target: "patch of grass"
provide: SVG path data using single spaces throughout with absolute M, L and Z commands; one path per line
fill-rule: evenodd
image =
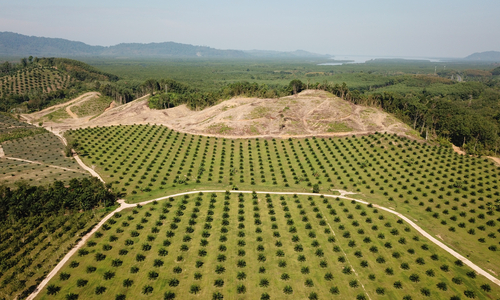
M 341 122 L 334 122 L 336 123 L 331 123 L 328 125 L 327 132 L 349 132 L 353 130 L 353 129 L 346 125 L 345 123 Z
M 210 125 L 208 128 L 209 132 L 219 134 L 225 134 L 233 130 L 232 129 L 232 128 L 226 124 L 222 123 L 218 123 L 216 124 Z
M 258 106 L 252 110 L 249 116 L 250 119 L 257 119 L 265 117 L 270 111 L 270 108 L 261 106 Z
M 102 113 L 105 109 L 109 107 L 109 106 L 113 100 L 109 97 L 96 96 L 91 99 L 84 102 L 78 105 L 71 107 L 71 111 L 79 117 L 90 116 L 96 115 Z
M 41 121 L 48 121 L 57 122 L 66 119 L 71 118 L 71 116 L 66 112 L 65 107 L 58 109 L 46 115 L 42 118 L 41 117 Z

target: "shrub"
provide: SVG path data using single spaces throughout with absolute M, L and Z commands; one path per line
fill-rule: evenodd
M 191 285 L 190 288 L 189 293 L 194 294 L 196 294 L 200 292 L 200 290 L 201 290 L 199 285 L 195 284 Z
M 293 293 L 293 290 L 291 286 L 288 285 L 284 287 L 283 292 L 283 293 L 288 294 L 288 295 Z
M 55 284 L 51 284 L 47 286 L 47 294 L 50 295 L 54 295 L 58 293 L 61 289 L 61 287 L 57 286 L 53 285 Z
M 168 291 L 164 293 L 164 300 L 171 300 L 175 299 L 176 296 L 175 293 Z
M 89 280 L 82 279 L 78 279 L 77 282 L 77 287 L 82 287 L 86 285 L 87 285 L 88 281 Z
M 142 290 L 142 294 L 148 295 L 152 293 L 153 291 L 153 287 L 149 285 L 144 285 L 146 286 L 143 286 Z
M 123 280 L 123 287 L 129 287 L 133 285 L 134 281 L 130 279 L 126 278 L 128 279 Z
M 103 294 L 106 290 L 107 288 L 103 286 L 97 286 L 95 289 L 95 294 L 98 295 Z

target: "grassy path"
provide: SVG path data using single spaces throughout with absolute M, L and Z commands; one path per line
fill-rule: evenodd
M 159 201 L 174 197 L 192 194 L 203 193 L 224 193 L 227 191 L 221 190 L 204 190 L 202 191 L 190 191 L 161 197 L 134 204 L 125 203 L 123 199 L 118 201 L 120 206 L 101 220 L 91 231 L 84 236 L 74 248 L 70 250 L 51 272 L 47 276 L 27 299 L 29 300 L 34 299 L 47 284 L 59 271 L 79 249 L 85 245 L 87 240 L 106 222 L 116 213 L 128 208 L 134 207 L 138 205 L 145 205 L 155 201 Z M 399 217 L 405 221 L 425 237 L 438 246 L 460 260 L 479 274 L 484 276 L 496 285 L 500 286 L 500 281 L 490 274 L 438 240 L 425 231 L 407 217 L 391 209 L 374 204 L 371 205 L 376 208 L 386 211 Z M 357 202 L 368 206 L 369 202 L 348 197 L 349 192 L 338 190 L 341 195 L 334 195 L 311 193 L 277 192 L 255 191 L 256 194 L 290 195 L 317 196 L 322 196 L 332 198 L 339 198 Z M 254 191 L 229 191 L 232 193 L 243 193 L 250 194 Z

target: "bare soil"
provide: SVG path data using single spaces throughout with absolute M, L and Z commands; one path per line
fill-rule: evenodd
M 77 118 L 79 117 L 70 110 L 71 106 L 75 105 L 82 102 L 92 99 L 92 98 L 101 95 L 97 92 L 90 92 L 82 95 L 68 102 L 63 103 L 49 107 L 43 110 L 30 114 L 22 114 L 21 116 L 30 123 L 34 124 L 45 116 L 61 108 L 65 108 L 66 112 L 73 118 Z
M 276 99 L 245 98 L 241 97 L 231 99 L 200 111 L 192 111 L 184 105 L 164 110 L 155 110 L 148 107 L 148 95 L 126 104 L 117 106 L 112 105 L 96 118 L 69 118 L 55 122 L 45 121 L 43 126 L 60 133 L 70 129 L 100 126 L 142 124 L 160 124 L 181 132 L 204 135 L 233 138 L 246 137 L 277 137 L 340 136 L 356 134 L 367 134 L 377 132 L 383 132 L 409 135 L 411 130 L 408 126 L 378 108 L 361 106 L 350 103 L 323 91 L 307 90 L 297 95 Z M 38 112 L 24 117 L 35 122 L 44 113 Z M 79 98 L 84 101 L 85 94 Z

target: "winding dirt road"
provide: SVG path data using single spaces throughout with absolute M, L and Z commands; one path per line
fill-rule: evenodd
M 200 192 L 207 193 L 224 193 L 227 191 L 221 190 L 203 190 L 199 191 L 192 191 L 175 194 L 157 198 L 139 203 L 135 204 L 127 204 L 124 199 L 118 200 L 120 206 L 101 220 L 90 232 L 86 234 L 74 248 L 70 250 L 51 272 L 47 276 L 38 286 L 32 294 L 26 299 L 30 300 L 35 298 L 46 285 L 61 269 L 78 250 L 85 245 L 86 241 L 109 219 L 116 213 L 128 208 L 134 207 L 138 205 L 145 205 L 153 202 L 167 199 L 171 197 L 175 197 L 192 194 L 196 194 Z M 500 280 L 490 274 L 435 238 L 405 216 L 391 209 L 374 204 L 371 205 L 376 208 L 380 209 L 397 216 L 405 221 L 422 235 L 441 248 L 473 269 L 474 271 L 490 280 L 493 283 L 500 286 Z M 255 191 L 258 194 L 289 195 L 322 196 L 332 198 L 339 198 L 357 202 L 368 206 L 370 203 L 365 201 L 345 196 L 350 193 L 340 190 L 336 190 L 342 195 L 333 195 L 312 193 Z M 232 193 L 253 193 L 253 191 L 229 191 Z

